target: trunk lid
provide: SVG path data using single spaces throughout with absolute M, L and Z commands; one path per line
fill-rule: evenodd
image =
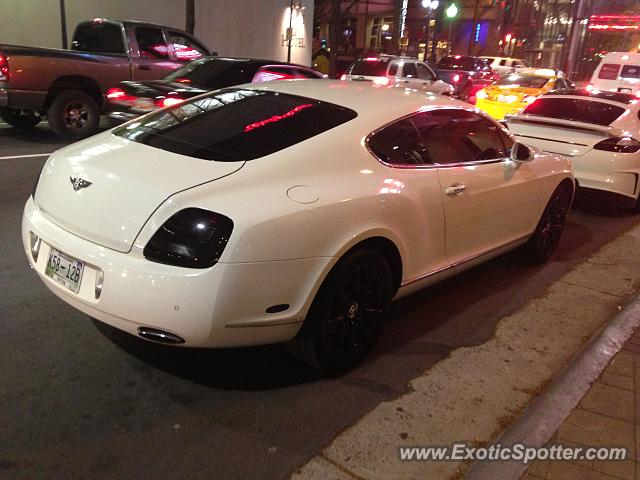
M 573 157 L 581 156 L 592 150 L 594 145 L 608 138 L 621 135 L 621 130 L 615 127 L 598 125 L 559 119 L 521 114 L 516 116 L 507 116 L 507 124 L 510 132 L 516 135 L 521 142 L 538 147 L 547 152 Z
M 141 229 L 153 212 L 169 197 L 176 193 L 231 174 L 241 168 L 246 162 L 220 162 L 204 160 L 181 155 L 127 140 L 106 132 L 89 139 L 72 145 L 54 153 L 45 164 L 37 187 L 36 202 L 41 211 L 52 221 L 62 228 L 85 239 L 120 252 L 128 252 Z

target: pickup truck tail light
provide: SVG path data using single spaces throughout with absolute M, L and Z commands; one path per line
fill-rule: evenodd
M 634 138 L 623 136 L 625 137 L 616 137 L 603 140 L 592 147 L 597 150 L 621 153 L 637 153 L 640 149 L 640 142 Z
M 0 81 L 9 81 L 11 76 L 10 73 L 8 57 L 0 52 Z

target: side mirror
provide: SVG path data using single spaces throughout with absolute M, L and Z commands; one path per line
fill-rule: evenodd
M 530 148 L 523 144 L 519 142 L 515 142 L 512 147 L 510 157 L 512 161 L 519 162 L 526 162 L 531 161 L 534 157 L 534 153 Z

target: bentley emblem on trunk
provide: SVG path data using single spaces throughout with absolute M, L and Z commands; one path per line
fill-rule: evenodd
M 70 177 L 70 180 L 73 186 L 74 191 L 77 191 L 83 188 L 85 188 L 93 184 L 90 182 L 79 177 Z

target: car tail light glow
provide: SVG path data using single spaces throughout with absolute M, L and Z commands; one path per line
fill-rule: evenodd
M 487 94 L 486 90 L 482 89 L 476 93 L 476 98 L 480 99 L 484 99 L 488 98 L 488 94 Z
M 9 81 L 10 79 L 10 74 L 8 57 L 5 55 L 0 53 L 0 81 Z
M 180 83 L 191 83 L 191 80 L 187 78 L 179 78 L 175 80 L 175 82 Z
M 453 77 L 453 81 L 456 83 L 460 81 L 460 76 L 459 74 L 455 74 Z
M 347 77 L 346 73 L 345 75 L 344 73 L 342 76 L 341 74 L 340 80 L 345 81 Z
M 225 248 L 233 230 L 233 220 L 221 214 L 198 208 L 187 208 L 178 212 L 171 217 L 156 231 L 143 250 L 144 257 L 150 261 L 188 268 L 207 268 L 216 264 Z
M 378 61 L 378 58 L 376 57 L 367 57 L 363 59 L 364 61 L 373 62 Z
M 586 91 L 588 92 L 592 92 L 594 89 L 594 85 L 590 84 L 588 84 L 585 88 Z
M 119 88 L 112 88 L 107 91 L 107 100 L 112 101 L 122 102 L 131 101 L 135 99 L 135 97 L 128 95 L 123 89 Z
M 640 149 L 640 142 L 632 137 L 624 136 L 622 137 L 615 137 L 604 140 L 596 144 L 593 148 L 597 150 L 621 153 L 637 153 Z
M 169 97 L 167 98 L 159 99 L 157 102 L 158 106 L 162 107 L 163 108 L 172 106 L 183 102 L 184 100 L 180 98 L 174 97 Z

